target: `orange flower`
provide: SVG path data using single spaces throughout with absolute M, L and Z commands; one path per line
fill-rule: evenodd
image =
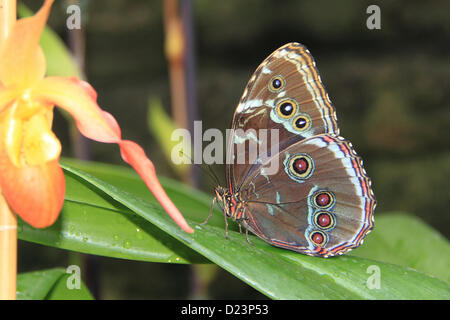
M 15 22 L 0 49 L 0 189 L 9 205 L 22 219 L 37 228 L 44 228 L 54 223 L 58 216 L 64 201 L 65 183 L 63 172 L 58 163 L 61 150 L 61 144 L 51 129 L 53 116 L 53 109 L 55 105 L 65 110 L 74 117 L 78 128 L 83 135 L 94 140 L 107 143 L 116 143 L 120 146 L 122 158 L 134 168 L 163 207 L 181 228 L 189 233 L 193 232 L 178 210 L 165 193 L 157 178 L 153 164 L 146 156 L 142 148 L 132 141 L 122 140 L 119 126 L 113 116 L 99 108 L 97 101 L 97 93 L 88 83 L 75 78 L 53 77 L 44 77 L 46 69 L 45 57 L 39 45 L 40 36 L 48 17 L 53 0 L 46 0 L 42 8 L 33 16 Z

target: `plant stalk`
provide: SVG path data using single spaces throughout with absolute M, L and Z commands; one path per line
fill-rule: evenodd
M 0 189 L 0 300 L 12 300 L 16 299 L 17 258 L 17 220 L 16 216 L 11 210 Z M 16 20 L 16 0 L 0 0 L 0 55 L 4 44 Z
M 15 214 L 10 209 L 0 190 L 0 300 L 14 300 L 16 297 L 16 287 L 17 265 L 17 219 Z

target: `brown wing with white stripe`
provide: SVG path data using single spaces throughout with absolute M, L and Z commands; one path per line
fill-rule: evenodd
M 295 142 L 323 133 L 339 134 L 335 111 L 324 88 L 313 58 L 307 49 L 303 45 L 296 43 L 289 43 L 272 53 L 257 69 L 251 78 L 236 109 L 227 149 L 227 179 L 230 189 L 238 190 L 247 176 L 252 175 L 267 158 Z M 278 129 L 278 140 L 274 134 L 272 129 Z M 261 129 L 267 129 L 266 137 Z

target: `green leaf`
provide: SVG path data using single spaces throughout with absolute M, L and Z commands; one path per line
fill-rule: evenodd
M 223 214 L 217 211 L 208 225 L 203 226 L 198 223 L 203 221 L 209 210 L 210 197 L 176 182 L 163 179 L 163 186 L 196 231 L 193 235 L 185 233 L 169 218 L 133 171 L 122 167 L 95 163 L 64 160 L 64 166 L 68 183 L 65 206 L 79 203 L 109 210 L 109 217 L 102 220 L 113 224 L 108 233 L 102 230 L 103 224 L 86 221 L 86 225 L 76 229 L 81 233 L 86 229 L 87 239 L 83 246 L 83 234 L 70 236 L 70 223 L 76 219 L 80 221 L 98 213 L 93 209 L 88 215 L 75 210 L 72 216 L 64 216 L 65 210 L 59 220 L 64 228 L 54 230 L 52 237 L 48 237 L 44 242 L 51 245 L 64 247 L 63 243 L 78 242 L 80 251 L 90 244 L 90 253 L 111 254 L 103 250 L 101 241 L 93 241 L 89 244 L 91 236 L 95 237 L 96 232 L 105 234 L 104 243 L 111 242 L 111 233 L 119 227 L 114 221 L 114 215 L 136 212 L 150 226 L 154 224 L 153 230 L 147 232 L 156 239 L 165 236 L 173 242 L 169 247 L 176 254 L 179 246 L 193 249 L 205 257 L 238 277 L 271 298 L 284 299 L 450 299 L 448 284 L 408 268 L 378 261 L 382 255 L 366 256 L 373 259 L 350 256 L 326 259 L 310 257 L 271 246 L 251 235 L 252 246 L 247 243 L 244 236 L 237 231 L 235 224 L 230 224 L 230 240 L 225 240 Z M 45 238 L 47 230 L 34 230 L 24 225 L 20 235 L 26 234 L 30 241 L 39 241 L 40 237 Z M 380 289 L 369 289 L 367 284 L 374 266 L 380 271 Z M 133 252 L 143 251 L 147 248 L 135 249 L 140 246 L 132 240 L 130 244 L 129 258 L 133 260 Z M 175 254 L 181 260 L 171 259 L 172 263 L 190 260 Z M 375 228 L 383 229 L 383 222 Z M 135 225 L 129 231 L 136 233 Z M 59 234 L 58 230 L 66 230 Z M 153 248 L 146 249 L 153 252 Z M 363 250 L 364 246 L 356 251 Z M 113 246 L 107 250 L 113 250 Z
M 17 278 L 17 291 L 16 298 L 22 300 L 43 300 L 63 274 L 64 270 L 59 268 L 57 269 L 51 269 L 43 271 L 38 271 L 19 274 Z
M 19 219 L 18 235 L 20 239 L 69 250 L 85 253 L 118 258 L 157 262 L 192 263 L 206 263 L 206 259 L 141 217 L 137 216 L 130 210 L 107 195 L 73 174 L 66 173 L 66 199 L 62 210 L 56 223 L 47 229 L 36 229 Z M 139 183 L 143 181 L 135 180 Z
M 85 299 L 92 299 L 91 295 L 84 283 L 80 282 L 80 288 L 71 290 L 67 288 L 67 280 L 70 275 L 66 273 L 64 269 L 60 268 L 56 268 L 54 269 L 50 269 L 19 274 L 17 278 L 17 299 L 22 300 L 33 300 L 56 299 L 78 299 L 76 300 Z
M 81 282 L 80 288 L 69 289 L 67 285 L 68 280 L 70 281 L 70 274 L 63 274 L 50 291 L 46 297 L 46 300 L 94 300 L 91 294 L 85 285 Z
M 60 164 L 65 165 L 79 169 L 96 177 L 114 186 L 118 186 L 137 197 L 141 198 L 154 204 L 157 208 L 161 209 L 159 204 L 150 192 L 136 172 L 128 167 L 96 162 L 75 160 L 77 159 L 64 158 Z M 207 217 L 209 213 L 209 208 L 213 198 L 213 191 L 208 195 L 189 186 L 165 177 L 158 177 L 165 190 L 175 204 L 181 206 L 183 214 L 198 222 L 203 222 Z M 215 213 L 208 224 L 222 225 L 224 220 L 222 212 L 215 208 Z M 83 198 L 83 194 L 76 195 L 77 189 L 66 192 L 66 199 L 79 200 Z M 236 226 L 232 225 L 230 227 L 238 230 Z M 66 170 L 66 174 L 70 171 Z
M 446 282 L 450 282 L 450 245 L 447 239 L 439 233 L 427 225 L 422 222 L 419 218 L 401 213 L 390 213 L 381 215 L 376 217 L 376 226 L 373 231 L 368 237 L 364 245 L 350 254 L 355 256 L 373 259 L 412 268 L 416 270 L 436 277 Z
M 273 247 L 253 236 L 250 236 L 253 246 L 247 243 L 244 236 L 239 234 L 236 229 L 230 230 L 230 240 L 225 240 L 223 222 L 217 220 L 205 226 L 199 224 L 198 215 L 183 209 L 191 206 L 190 202 L 177 202 L 180 198 L 174 200 L 189 222 L 195 229 L 195 234 L 187 234 L 180 229 L 150 196 L 142 197 L 143 190 L 129 190 L 129 179 L 118 180 L 110 177 L 110 181 L 114 180 L 114 186 L 97 177 L 105 178 L 106 173 L 97 171 L 98 167 L 90 172 L 96 176 L 65 164 L 64 169 L 92 184 L 95 187 L 101 190 L 175 238 L 270 297 L 277 299 L 440 299 L 450 299 L 450 289 L 447 283 L 408 268 L 370 259 L 348 256 L 326 259 L 306 256 L 293 252 Z M 380 271 L 380 289 L 369 289 L 367 282 L 374 275 L 370 273 L 373 267 Z M 199 199 L 191 190 L 189 195 L 193 194 L 192 200 L 195 204 Z M 179 185 L 177 192 L 182 193 L 186 189 Z M 208 211 L 206 203 L 202 210 L 202 215 Z

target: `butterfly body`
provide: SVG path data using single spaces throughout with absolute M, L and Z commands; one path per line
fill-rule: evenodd
M 216 198 L 221 208 L 225 213 L 229 217 L 234 221 L 240 222 L 245 220 L 244 210 L 246 205 L 245 201 L 241 197 L 240 193 L 233 193 L 228 189 L 218 186 L 215 190 L 216 194 Z
M 216 199 L 225 214 L 262 239 L 273 245 L 310 255 L 325 257 L 340 255 L 360 245 L 374 225 L 373 213 L 376 203 L 370 181 L 351 143 L 340 137 L 334 108 L 324 88 L 314 61 L 308 50 L 298 43 L 290 43 L 276 50 L 259 66 L 251 78 L 237 107 L 233 119 L 231 132 L 227 147 L 227 159 L 226 172 L 227 188 L 216 187 Z

